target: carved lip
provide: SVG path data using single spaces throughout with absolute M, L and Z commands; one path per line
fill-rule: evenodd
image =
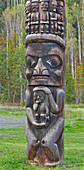
M 30 81 L 29 83 L 28 81 L 28 85 L 44 85 L 57 86 L 63 86 L 63 84 L 55 79 L 54 79 L 49 76 L 34 76 L 36 77 L 32 77 Z
M 43 77 L 35 77 L 37 78 L 32 78 L 31 81 L 36 80 L 46 80 L 53 81 L 53 79 L 51 79 Z
M 29 84 L 33 85 L 35 84 L 48 85 L 56 85 L 56 80 L 53 79 L 49 77 L 44 77 L 46 76 L 42 77 L 38 76 L 40 77 L 34 77 L 31 79 L 31 83 Z

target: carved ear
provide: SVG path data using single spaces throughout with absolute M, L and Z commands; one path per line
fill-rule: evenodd
M 26 107 L 30 107 L 31 94 L 29 87 L 26 91 L 26 104 L 25 102 Z

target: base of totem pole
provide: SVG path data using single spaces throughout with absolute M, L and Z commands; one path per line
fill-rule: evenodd
M 59 165 L 60 162 L 59 161 L 57 162 L 47 162 L 43 165 L 39 165 L 38 162 L 30 160 L 27 160 L 30 165 L 33 165 L 43 167 L 51 167 L 49 168 L 56 167 L 58 165 Z

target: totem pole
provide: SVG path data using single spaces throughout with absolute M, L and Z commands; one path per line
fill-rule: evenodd
M 27 70 L 26 68 L 27 83 L 28 87 L 26 91 L 26 105 L 27 123 L 26 127 L 27 147 L 27 160 L 32 164 L 42 166 L 53 167 L 57 165 L 61 161 L 63 161 L 64 157 L 64 98 L 65 94 L 64 90 L 65 64 L 65 0 L 26 0 L 26 58 L 26 62 Z

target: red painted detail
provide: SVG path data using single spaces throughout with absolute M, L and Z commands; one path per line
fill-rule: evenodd
M 35 80 L 50 80 L 51 81 L 53 79 L 43 78 L 35 78 L 31 79 L 32 81 Z

